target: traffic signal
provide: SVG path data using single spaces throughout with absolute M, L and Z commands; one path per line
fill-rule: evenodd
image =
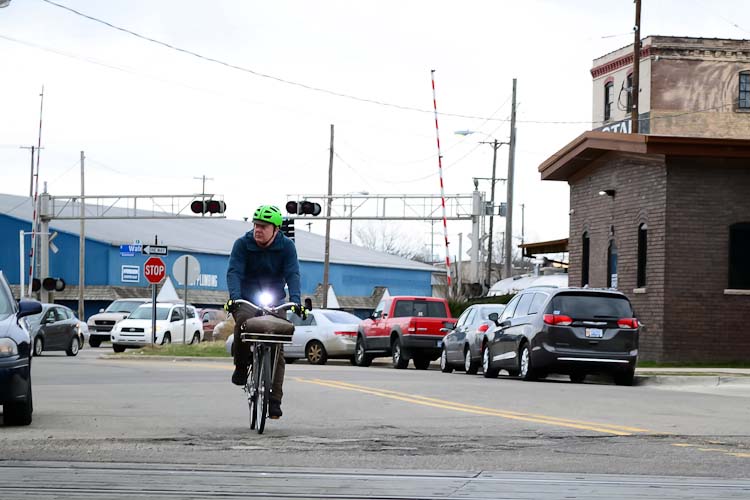
M 32 291 L 35 292 L 39 291 L 41 288 L 41 280 L 40 280 L 37 278 L 33 278 L 32 283 Z
M 318 203 L 312 202 L 305 200 L 299 202 L 295 201 L 288 201 L 285 206 L 287 212 L 291 214 L 300 215 L 307 215 L 318 216 L 322 211 L 322 206 Z
M 53 291 L 60 292 L 64 290 L 66 285 L 64 280 L 61 278 L 48 277 L 43 279 L 41 284 L 43 288 L 47 291 Z M 33 287 L 34 283 L 32 283 L 32 291 Z
M 226 205 L 224 201 L 218 200 L 210 199 L 208 200 L 195 200 L 191 203 L 190 207 L 192 212 L 196 214 L 223 214 L 226 209 Z
M 284 218 L 281 227 L 282 234 L 294 241 L 295 237 L 294 219 L 290 219 Z

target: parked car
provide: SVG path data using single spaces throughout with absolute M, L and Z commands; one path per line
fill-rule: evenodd
M 187 318 L 185 318 L 185 308 L 182 304 L 162 303 L 156 303 L 156 344 L 168 344 L 172 342 L 182 343 L 189 338 L 191 344 L 199 342 L 203 339 L 202 323 L 197 316 L 196 310 L 193 306 L 187 305 Z M 152 343 L 152 304 L 144 304 L 135 309 L 128 318 L 120 321 L 113 328 L 111 334 L 112 347 L 115 353 L 123 352 L 127 347 L 141 347 Z
M 431 361 L 441 357 L 443 337 L 447 334 L 445 328 L 453 328 L 455 324 L 446 300 L 442 298 L 410 296 L 392 296 L 382 299 L 369 319 L 360 322 L 355 348 L 355 364 L 362 367 L 370 365 L 374 357 L 391 356 L 394 368 L 403 369 L 407 367 L 410 359 L 414 360 L 414 366 L 418 369 L 427 369 Z
M 461 367 L 468 374 L 476 374 L 481 364 L 483 347 L 488 343 L 496 326 L 490 318 L 490 314 L 500 315 L 506 307 L 502 304 L 475 304 L 470 306 L 459 316 L 454 329 L 450 330 L 444 338 L 440 364 L 442 372 L 450 372 L 455 368 Z
M 28 316 L 27 320 L 31 336 L 34 356 L 41 356 L 43 352 L 52 351 L 65 351 L 68 356 L 76 356 L 84 344 L 85 338 L 83 331 L 82 323 L 71 309 L 63 305 L 44 303 L 40 313 Z
M 354 348 L 360 319 L 352 314 L 344 311 L 325 309 L 314 309 L 309 311 L 306 320 L 289 311 L 286 318 L 293 323 L 295 327 L 291 345 L 284 345 L 285 362 L 292 363 L 301 358 L 306 358 L 310 364 L 324 365 L 330 359 L 349 359 L 353 364 Z M 234 335 L 229 335 L 225 343 L 228 354 L 233 354 Z
M 215 326 L 211 336 L 214 341 L 225 341 L 229 338 L 231 338 L 234 332 L 235 324 L 233 317 L 230 315 L 228 315 L 226 320 L 222 321 Z
M 203 326 L 204 338 L 207 340 L 213 340 L 213 333 L 216 326 L 221 322 L 227 320 L 227 314 L 224 310 L 209 308 L 198 309 L 198 316 L 201 321 Z
M 327 309 L 314 309 L 309 311 L 306 319 L 301 318 L 294 313 L 288 312 L 288 318 L 295 326 L 291 344 L 284 347 L 285 358 L 294 360 L 305 357 L 309 363 L 321 365 L 326 364 L 327 360 L 337 358 L 349 359 L 353 364 L 354 349 L 360 318 L 350 313 L 344 311 Z
M 16 425 L 29 425 L 32 420 L 33 407 L 31 377 L 31 363 L 32 359 L 31 338 L 24 321 L 18 321 L 23 318 L 41 312 L 42 308 L 38 302 L 29 300 L 22 300 L 16 304 L 4 274 L 0 270 L 0 403 L 3 407 L 3 422 L 5 426 Z
M 89 343 L 90 347 L 99 347 L 102 341 L 106 341 L 110 340 L 112 330 L 116 323 L 124 319 L 139 306 L 145 303 L 151 303 L 151 299 L 143 298 L 131 298 L 127 299 L 119 299 L 114 301 L 105 309 L 100 309 L 98 314 L 95 314 L 88 318 L 87 323 L 90 334 Z
M 501 368 L 526 381 L 541 378 L 552 372 L 568 374 L 573 382 L 583 382 L 587 374 L 599 372 L 611 373 L 617 385 L 632 385 L 638 352 L 639 322 L 635 317 L 631 304 L 625 295 L 617 291 L 600 289 L 538 287 L 525 289 L 511 300 L 499 318 L 491 340 L 483 352 L 484 377 L 496 377 Z

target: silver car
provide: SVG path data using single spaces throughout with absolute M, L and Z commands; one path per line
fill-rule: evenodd
M 295 325 L 295 329 L 292 340 L 292 344 L 284 346 L 284 357 L 287 362 L 293 362 L 304 357 L 312 364 L 324 365 L 328 359 L 339 358 L 348 359 L 353 363 L 354 350 L 358 327 L 361 319 L 350 313 L 338 310 L 326 309 L 314 309 L 309 311 L 306 319 L 302 319 L 292 312 L 288 313 L 287 319 Z M 230 355 L 233 351 L 233 338 L 231 334 L 226 341 L 226 348 Z

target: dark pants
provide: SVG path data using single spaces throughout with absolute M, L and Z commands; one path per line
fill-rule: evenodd
M 244 322 L 249 317 L 241 313 L 235 313 L 234 348 L 234 366 L 246 367 L 252 362 L 251 353 L 251 344 L 241 341 L 241 327 Z M 271 392 L 271 400 L 281 402 L 283 395 L 283 383 L 285 372 L 285 362 L 283 354 L 283 344 L 278 345 L 276 364 Z

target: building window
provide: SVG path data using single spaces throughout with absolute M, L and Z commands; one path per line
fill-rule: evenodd
M 746 223 L 738 223 L 730 226 L 730 235 L 729 276 L 729 289 L 750 289 L 750 222 Z
M 637 281 L 636 286 L 639 288 L 646 286 L 646 275 L 647 253 L 647 224 L 643 223 L 639 225 L 638 232 L 638 245 L 637 250 L 638 254 L 637 267 Z
M 750 109 L 750 71 L 748 71 L 739 73 L 739 92 L 738 107 L 741 109 Z
M 607 288 L 618 288 L 617 260 L 618 262 L 617 247 L 615 241 L 611 240 L 608 247 L 607 268 Z
M 607 82 L 604 87 L 604 121 L 609 121 L 611 118 L 611 113 L 613 102 L 613 82 Z
M 632 110 L 633 100 L 633 76 L 631 72 L 626 78 L 626 85 L 627 89 L 626 96 L 626 113 L 630 114 Z
M 582 239 L 582 267 L 581 286 L 585 286 L 589 284 L 589 270 L 590 248 L 590 241 L 589 237 L 588 232 L 584 232 Z

